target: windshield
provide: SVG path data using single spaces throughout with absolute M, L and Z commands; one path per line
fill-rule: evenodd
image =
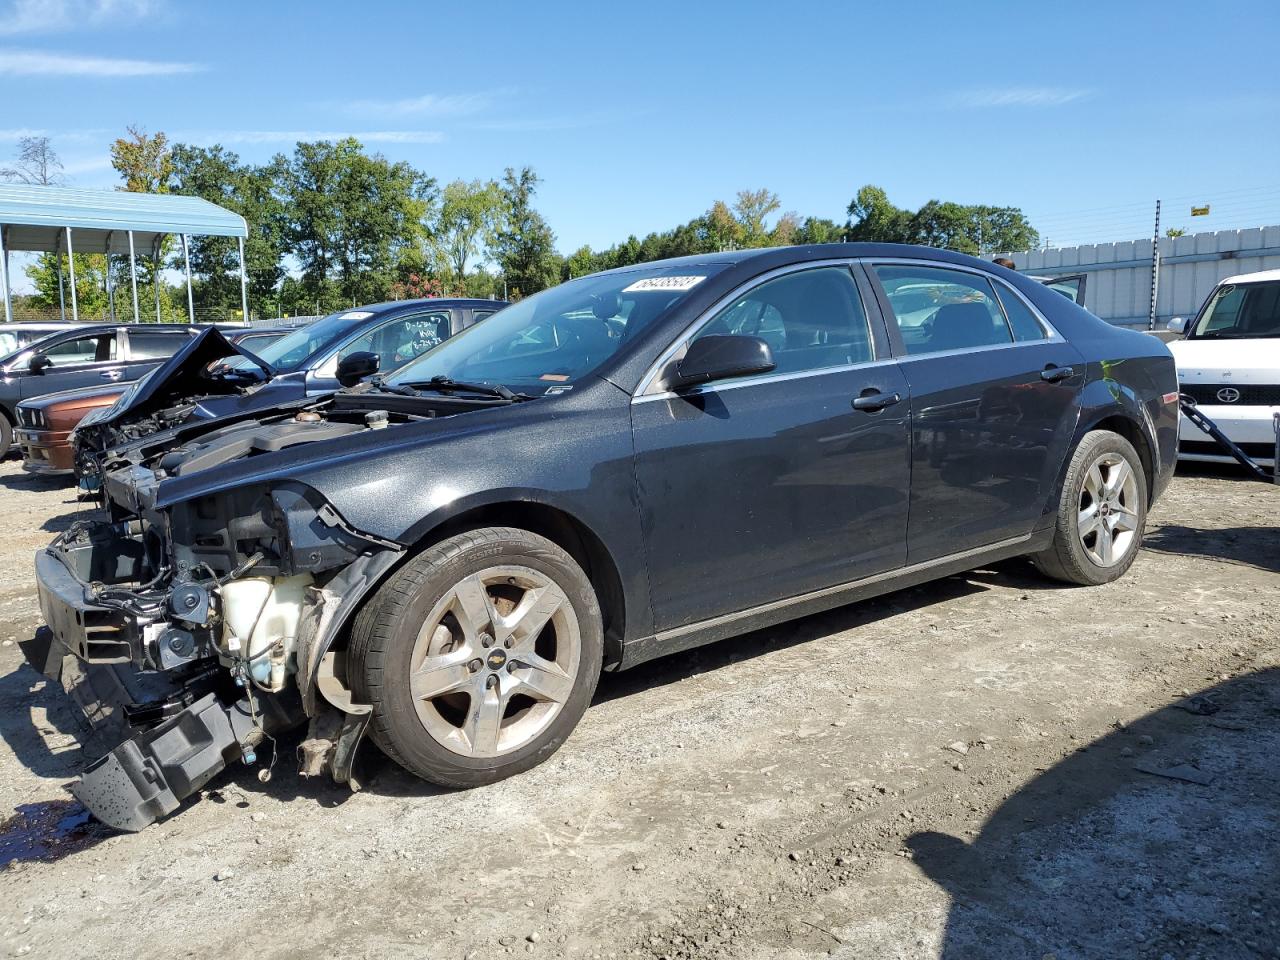
M 1280 338 L 1280 281 L 1248 284 L 1225 284 L 1215 291 L 1198 319 L 1190 336 L 1196 339 Z
M 248 350 L 264 361 L 277 373 L 294 371 L 305 367 L 307 362 L 317 353 L 326 352 L 353 331 L 359 322 L 373 315 L 367 311 L 348 311 L 343 313 L 331 315 L 314 323 L 291 332 L 269 344 L 246 346 Z M 241 369 L 257 367 L 249 359 L 241 357 L 228 362 L 227 367 L 234 369 Z
M 491 385 L 501 385 L 526 394 L 537 395 L 571 389 L 574 382 L 596 370 L 639 331 L 687 297 L 705 279 L 724 268 L 722 264 L 662 264 L 619 273 L 598 274 L 561 284 L 506 308 L 440 344 L 387 379 L 395 385 L 423 384 L 435 377 Z

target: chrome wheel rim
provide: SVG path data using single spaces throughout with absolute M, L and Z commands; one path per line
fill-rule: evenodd
M 559 714 L 574 689 L 581 658 L 581 630 L 576 614 L 564 591 L 546 575 L 526 566 L 504 565 L 486 568 L 459 581 L 436 602 L 419 632 L 410 661 L 410 690 L 419 720 L 430 737 L 450 751 L 469 758 L 493 758 L 515 751 L 539 737 Z
M 1078 536 L 1087 555 L 1098 566 L 1111 567 L 1123 561 L 1134 545 L 1139 523 L 1138 483 L 1132 466 L 1120 454 L 1106 453 L 1096 459 L 1085 474 L 1078 505 Z

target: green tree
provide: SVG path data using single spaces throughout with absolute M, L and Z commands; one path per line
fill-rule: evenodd
M 468 264 L 475 258 L 481 258 L 487 246 L 493 242 L 504 202 L 503 192 L 496 182 L 476 180 L 469 181 L 455 180 L 444 187 L 436 214 L 429 226 L 430 244 L 443 269 L 461 281 L 465 281 Z
M 174 168 L 167 137 L 162 131 L 148 137 L 145 129 L 131 125 L 127 129 L 127 136 L 114 141 L 110 149 L 112 165 L 124 180 L 123 189 L 130 192 L 151 193 L 167 193 Z
M 497 228 L 494 232 L 492 251 L 506 281 L 508 294 L 513 299 L 535 293 L 555 283 L 560 273 L 560 259 L 554 248 L 554 235 L 544 219 L 531 205 L 539 179 L 531 168 L 525 167 L 518 171 L 507 167 L 500 187 L 502 206 Z
M 924 244 L 974 254 L 992 250 L 1021 251 L 1033 248 L 1040 237 L 1019 208 L 969 205 L 931 200 L 914 212 L 892 205 L 883 189 L 869 184 L 861 188 L 848 206 L 849 221 L 844 232 L 848 240 L 859 241 Z
M 403 250 L 420 242 L 423 219 L 433 196 L 434 182 L 405 162 L 392 163 L 380 154 L 367 154 L 355 137 L 333 142 L 298 143 L 292 158 L 278 157 L 273 162 L 283 205 L 283 236 L 288 249 L 301 265 L 301 300 L 319 304 L 321 310 L 370 302 L 388 297 L 397 278 L 397 265 Z
M 846 227 L 846 238 L 851 241 L 911 243 L 911 213 L 890 203 L 884 190 L 876 186 L 868 185 L 861 188 L 850 202 L 847 211 L 850 219 Z
M 562 275 L 565 280 L 587 275 L 599 269 L 597 265 L 597 257 L 588 245 L 583 245 L 566 258 Z
M 764 246 L 770 242 L 769 232 L 765 227 L 765 218 L 782 207 L 776 194 L 766 189 L 739 191 L 732 208 L 735 217 L 741 228 L 743 246 L 753 247 Z
M 251 304 L 266 303 L 284 275 L 285 227 L 284 206 L 274 187 L 278 171 L 271 167 L 252 167 L 241 163 L 238 155 L 218 145 L 208 148 L 175 143 L 172 152 L 172 193 L 201 197 L 244 216 L 250 232 L 245 244 L 246 271 Z M 236 312 L 241 303 L 237 241 L 224 237 L 192 237 L 190 245 L 192 271 L 195 278 L 195 297 L 199 308 Z

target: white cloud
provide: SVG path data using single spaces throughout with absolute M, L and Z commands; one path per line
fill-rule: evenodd
M 370 99 L 360 99 L 342 102 L 341 106 L 349 112 L 362 114 L 373 113 L 392 116 L 455 116 L 475 113 L 488 107 L 494 99 L 494 94 L 477 92 L 464 94 L 426 94 L 415 97 L 388 100 Z
M 111 58 L 10 49 L 0 51 L 0 75 L 17 76 L 65 76 L 130 77 L 168 75 L 203 71 L 202 65 L 188 63 Z
M 1048 107 L 1059 106 L 1087 98 L 1093 92 L 1087 89 L 1044 87 L 1012 87 L 1004 88 L 963 91 L 955 94 L 954 101 L 960 106 L 977 108 L 992 107 Z
M 13 35 L 33 33 L 49 33 L 105 26 L 117 26 L 154 16 L 162 12 L 163 4 L 157 0 L 11 0 L 0 5 L 0 35 Z
M 207 144 L 256 144 L 289 143 L 301 141 L 334 141 L 353 136 L 363 143 L 386 143 L 431 144 L 443 142 L 446 135 L 438 131 L 387 130 L 381 131 L 250 130 L 176 134 L 174 140 Z
M 13 128 L 9 129 L 0 129 L 0 142 L 15 142 L 27 137 L 34 137 L 47 136 L 48 132 L 42 129 L 26 128 Z

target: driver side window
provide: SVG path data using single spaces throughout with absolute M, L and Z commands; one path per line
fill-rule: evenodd
M 340 360 L 356 352 L 373 352 L 379 356 L 381 372 L 388 373 L 418 357 L 447 338 L 450 330 L 450 315 L 448 311 L 437 311 L 427 314 L 420 314 L 398 318 L 367 332 L 342 348 L 338 356 Z
M 41 352 L 53 362 L 55 366 L 67 366 L 86 363 L 110 361 L 116 359 L 116 337 L 112 334 L 99 334 L 101 335 L 78 338 L 66 341 Z
M 770 346 L 776 365 L 774 373 L 791 373 L 845 366 L 871 361 L 873 355 L 867 319 L 856 284 L 847 267 L 831 266 L 799 271 L 768 281 L 748 290 L 704 326 L 693 339 L 719 335 L 746 335 L 760 338 Z

